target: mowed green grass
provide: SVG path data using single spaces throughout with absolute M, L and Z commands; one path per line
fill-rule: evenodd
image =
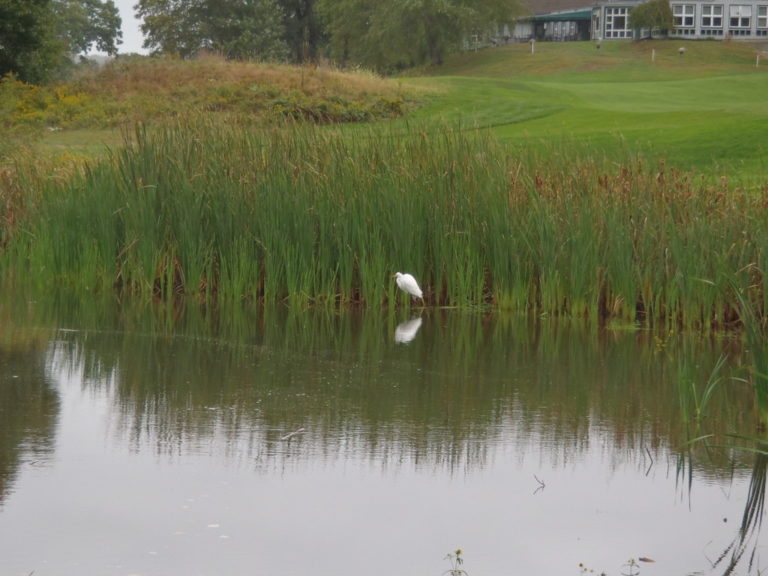
M 545 155 L 555 147 L 582 148 L 589 154 L 603 154 L 620 160 L 628 154 L 665 162 L 677 168 L 752 184 L 766 172 L 768 105 L 768 53 L 761 52 L 765 46 L 759 43 L 665 40 L 636 42 L 621 41 L 603 42 L 599 50 L 590 42 L 558 43 L 538 43 L 533 54 L 529 45 L 519 44 L 460 55 L 429 74 L 404 81 L 437 89 L 430 102 L 417 113 L 420 118 L 439 118 L 468 127 L 492 127 L 499 138 L 522 150 Z

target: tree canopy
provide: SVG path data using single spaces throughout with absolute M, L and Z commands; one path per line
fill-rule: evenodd
M 441 64 L 446 55 L 461 46 L 468 35 L 483 32 L 493 26 L 511 23 L 520 11 L 518 0 L 391 0 L 384 2 L 377 0 L 318 0 L 318 8 L 328 35 L 331 55 L 343 61 L 351 61 L 378 69 L 387 69 L 429 63 L 435 65 Z
M 60 69 L 76 55 L 86 53 L 94 48 L 110 54 L 115 54 L 122 37 L 119 13 L 112 0 L 0 0 L 0 76 L 14 74 L 23 80 L 31 82 L 45 82 L 56 69 Z
M 286 39 L 290 52 L 290 58 L 293 62 L 300 63 L 308 60 L 313 61 L 317 59 L 324 37 L 316 8 L 316 0 L 277 0 L 283 11 Z
M 54 0 L 52 4 L 56 21 L 57 34 L 64 42 L 70 54 L 84 54 L 94 49 L 109 55 L 116 55 L 118 44 L 122 43 L 121 18 L 113 0 Z
M 666 31 L 674 28 L 674 18 L 668 0 L 650 0 L 632 8 L 629 18 L 629 23 L 632 28 L 638 30 L 647 29 L 649 36 L 654 29 Z
M 212 51 L 233 59 L 305 62 L 325 55 L 347 65 L 359 65 L 385 72 L 421 64 L 439 65 L 448 53 L 460 48 L 469 36 L 482 35 L 499 26 L 511 24 L 520 10 L 518 0 L 334 0 L 136 0 L 135 11 L 145 37 L 144 46 L 154 53 L 166 53 L 189 59 L 202 51 Z M 122 39 L 120 16 L 113 0 L 0 0 L 0 75 L 14 73 L 24 80 L 40 81 L 74 56 L 96 50 L 114 55 Z
M 425 63 L 440 64 L 447 53 L 460 47 L 469 34 L 482 33 L 490 27 L 512 23 L 519 10 L 518 0 L 358 0 L 138 0 L 137 15 L 143 19 L 142 29 L 145 35 L 145 47 L 156 53 L 163 52 L 189 58 L 204 49 L 219 52 L 230 58 L 271 59 L 282 56 L 296 62 L 314 60 L 323 53 L 346 64 L 358 64 L 381 70 L 388 70 Z
M 35 81 L 45 76 L 56 51 L 53 42 L 53 21 L 51 9 L 51 0 L 0 0 L 0 76 L 14 74 L 25 80 Z
M 219 52 L 230 58 L 265 60 L 284 59 L 288 55 L 282 7 L 273 0 L 139 0 L 136 6 L 137 15 L 143 19 L 142 30 L 145 36 L 144 46 L 154 53 L 160 52 L 174 54 L 184 58 L 191 57 L 203 50 Z

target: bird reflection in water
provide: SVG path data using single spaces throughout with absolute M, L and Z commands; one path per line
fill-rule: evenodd
M 422 319 L 418 317 L 399 324 L 395 330 L 395 343 L 407 344 L 411 342 L 416 336 L 422 324 Z

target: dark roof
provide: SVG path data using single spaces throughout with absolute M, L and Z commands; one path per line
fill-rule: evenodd
M 592 9 L 588 7 L 588 9 L 564 12 L 560 12 L 545 14 L 535 15 L 529 19 L 535 22 L 547 22 L 570 21 L 590 21 L 592 16 Z
M 591 7 L 595 2 L 595 0 L 522 0 L 523 6 L 528 9 L 530 14 L 535 15 L 547 14 L 559 12 L 572 11 L 581 11 Z

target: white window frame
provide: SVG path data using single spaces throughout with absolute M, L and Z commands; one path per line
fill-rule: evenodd
M 632 31 L 629 27 L 629 17 L 630 9 L 627 7 L 615 7 L 605 6 L 605 38 L 632 38 Z M 617 26 L 622 23 L 621 27 Z
M 729 29 L 742 30 L 751 28 L 752 12 L 752 5 L 731 5 L 729 8 Z
M 768 5 L 757 5 L 757 15 L 756 24 L 758 29 L 768 29 Z
M 675 28 L 695 28 L 695 4 L 676 4 L 672 6 L 674 24 Z
M 721 29 L 723 26 L 723 4 L 712 4 L 710 5 L 702 5 L 701 22 L 702 28 L 714 28 Z

